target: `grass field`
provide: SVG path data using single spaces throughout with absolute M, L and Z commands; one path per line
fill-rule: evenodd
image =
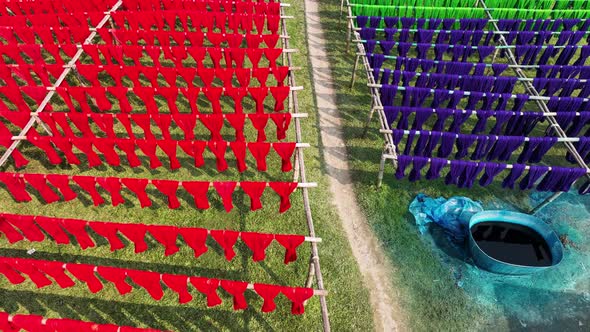
M 12 313 L 27 313 L 133 326 L 183 331 L 207 330 L 299 331 L 320 330 L 321 324 L 318 298 L 309 301 L 305 316 L 291 316 L 290 303 L 284 298 L 277 298 L 278 311 L 268 314 L 259 313 L 262 302 L 253 292 L 246 295 L 251 308 L 240 312 L 232 312 L 230 296 L 222 291 L 223 305 L 208 310 L 203 295 L 193 292 L 195 300 L 185 305 L 178 305 L 176 294 L 167 289 L 163 299 L 156 303 L 143 289 L 137 289 L 122 298 L 112 285 L 105 285 L 105 289 L 96 294 L 90 294 L 83 284 L 64 290 L 54 285 L 38 290 L 30 281 L 15 287 L 0 277 L 0 310 Z M 317 181 L 320 187 L 310 190 L 311 201 L 317 235 L 324 240 L 319 247 L 325 283 L 330 292 L 328 302 L 333 330 L 338 331 L 372 330 L 372 324 L 367 292 L 363 287 L 359 271 L 332 206 L 327 203 L 330 199 L 320 151 L 318 147 L 319 135 L 307 61 L 303 4 L 303 0 L 292 0 L 286 14 L 296 16 L 287 22 L 291 37 L 291 47 L 300 49 L 294 57 L 296 66 L 304 67 L 297 74 L 298 85 L 303 85 L 305 90 L 299 94 L 300 111 L 310 114 L 308 118 L 302 120 L 304 139 L 313 146 L 305 150 L 308 181 Z M 117 207 L 107 205 L 95 208 L 87 194 L 80 194 L 80 200 L 45 205 L 38 195 L 29 203 L 15 203 L 6 190 L 0 192 L 0 212 L 30 214 L 92 220 L 159 224 L 280 233 L 306 234 L 305 217 L 300 192 L 292 195 L 293 208 L 282 216 L 278 214 L 278 197 L 268 189 L 263 198 L 264 209 L 254 212 L 249 212 L 249 199 L 239 190 L 234 195 L 235 209 L 230 213 L 223 212 L 221 201 L 210 193 L 211 208 L 205 212 L 194 209 L 191 196 L 179 194 L 182 207 L 176 210 L 167 209 L 166 197 L 153 190 L 148 193 L 154 205 L 142 210 L 131 192 L 124 190 L 123 195 L 128 202 Z M 131 246 L 111 254 L 104 239 L 94 238 L 100 246 L 83 251 L 77 246 L 58 246 L 51 242 L 10 244 L 0 238 L 0 255 L 85 263 L 153 271 L 298 286 L 302 286 L 307 276 L 309 245 L 300 246 L 298 261 L 287 266 L 282 263 L 283 249 L 277 244 L 272 245 L 267 252 L 267 259 L 260 263 L 252 263 L 250 251 L 240 241 L 236 247 L 237 257 L 231 262 L 225 261 L 220 247 L 210 239 L 208 243 L 210 250 L 196 261 L 192 256 L 192 251 L 183 245 L 177 254 L 164 258 L 163 247 L 151 239 L 147 243 L 153 248 L 142 254 L 134 254 Z M 183 168 L 170 172 L 166 167 L 152 170 L 145 166 L 135 168 L 102 166 L 93 170 L 82 166 L 52 166 L 45 162 L 43 154 L 29 145 L 25 145 L 24 154 L 32 160 L 24 171 L 30 172 L 186 180 L 227 180 L 264 179 L 287 180 L 291 177 L 280 172 L 256 173 L 254 159 L 248 159 L 249 170 L 241 174 L 233 168 L 234 161 L 228 158 L 230 169 L 223 174 L 217 173 L 212 155 L 207 155 L 205 168 L 198 169 L 192 166 L 192 160 L 181 158 Z M 270 158 L 269 169 L 277 169 L 280 161 Z M 37 250 L 31 256 L 25 252 L 30 248 Z M 230 127 L 224 127 L 224 134 L 231 133 Z M 108 193 L 101 191 L 108 202 Z M 10 165 L 5 171 L 15 171 Z M 246 136 L 252 138 L 252 130 Z M 150 163 L 142 159 L 144 166 Z M 290 140 L 294 137 L 291 129 Z M 173 132 L 179 137 L 181 132 Z M 275 134 L 269 131 L 269 137 Z

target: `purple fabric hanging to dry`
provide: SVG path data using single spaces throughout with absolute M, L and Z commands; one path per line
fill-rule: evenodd
M 400 31 L 399 29 L 399 34 L 397 42 L 408 42 L 409 36 L 409 30 L 407 29 L 401 29 Z
M 492 183 L 495 177 L 506 168 L 506 164 L 488 163 L 483 163 L 484 165 L 484 173 L 479 180 L 479 184 L 482 186 L 486 186 Z
M 390 55 L 392 47 L 393 48 L 395 44 L 395 42 L 394 41 L 380 41 L 380 46 L 384 55 Z
M 387 122 L 391 127 L 391 125 L 395 120 L 397 117 L 399 113 L 399 108 L 395 106 L 386 106 L 384 107 L 384 111 L 386 118 Z
M 486 127 L 487 123 L 487 119 L 493 115 L 494 115 L 494 111 L 484 110 L 480 110 L 476 112 L 476 115 L 478 120 L 475 125 L 472 131 L 472 134 L 478 134 L 484 131 Z
M 540 65 L 546 65 L 548 61 L 551 57 L 553 57 L 555 49 L 553 45 L 547 45 L 547 46 L 545 49 L 545 50 L 539 59 L 537 64 Z
M 536 181 L 548 171 L 548 167 L 546 166 L 539 166 L 531 165 L 528 170 L 528 172 L 519 183 L 519 188 L 522 190 L 528 190 L 533 188 L 535 184 Z
M 489 31 L 485 34 L 485 38 L 483 44 L 483 45 L 488 46 L 493 38 L 495 37 L 495 35 L 494 31 Z
M 401 77 L 401 71 L 397 70 L 394 70 L 393 73 L 390 85 L 399 85 Z
M 419 157 L 415 157 L 414 156 L 412 165 L 413 167 L 409 175 L 409 181 L 413 182 L 415 181 L 419 181 L 421 178 L 421 171 L 428 162 L 428 158 Z
M 389 69 L 384 69 L 382 73 L 382 75 L 381 79 L 380 84 L 390 84 L 389 82 L 391 74 L 391 70 Z
M 560 127 L 565 129 L 566 128 L 573 122 L 576 117 L 576 113 L 574 112 L 570 112 L 564 111 L 566 112 L 558 112 L 555 118 Z
M 523 94 L 518 94 L 515 99 L 514 101 L 514 105 L 512 109 L 512 111 L 517 112 L 521 111 L 524 106 L 524 105 L 529 98 L 529 95 Z
M 472 188 L 475 181 L 481 172 L 484 168 L 484 163 L 477 162 L 479 163 L 469 163 L 467 164 L 463 173 L 459 180 L 459 188 Z
M 361 28 L 359 34 L 362 40 L 372 40 L 376 38 L 376 29 L 374 28 Z
M 411 43 L 403 42 L 401 42 L 397 44 L 397 45 L 399 56 L 405 57 L 407 54 L 411 46 Z
M 504 35 L 505 41 L 506 39 L 507 44 L 511 45 L 515 39 L 517 35 L 518 32 L 516 31 L 509 31 L 509 33 Z
M 421 62 L 422 60 L 415 58 L 408 58 L 405 64 L 406 71 L 416 71 L 416 70 Z
M 357 26 L 361 28 L 364 28 L 366 25 L 368 21 L 368 16 L 357 16 L 356 18 L 357 22 Z
M 589 56 L 590 56 L 590 45 L 585 45 L 580 48 L 580 54 L 578 58 L 574 63 L 573 65 L 576 66 L 580 66 L 584 64 Z
M 382 54 L 367 54 L 367 58 L 369 59 L 371 67 L 374 68 L 381 68 L 385 59 L 385 56 Z
M 392 130 L 393 139 L 394 143 L 396 146 L 397 149 L 399 145 L 399 144 L 404 136 L 404 134 L 403 130 Z
M 421 108 L 419 109 L 415 109 L 415 116 L 414 121 L 412 125 L 412 130 L 418 130 L 422 129 L 423 124 L 428 120 L 433 113 L 428 109 Z M 426 111 L 421 111 L 423 110 L 428 110 Z
M 579 23 L 581 22 L 581 20 L 576 18 L 572 19 L 564 19 L 563 22 L 563 26 L 564 30 L 570 30 Z
M 461 100 L 464 96 L 464 91 L 459 90 L 455 90 L 451 96 L 450 94 L 450 98 L 447 108 L 451 109 L 455 109 L 460 102 Z
M 397 27 L 397 26 L 399 19 L 398 17 L 384 17 L 384 22 L 386 27 L 389 28 Z
M 486 68 L 488 66 L 484 63 L 476 63 L 474 67 L 474 75 L 477 76 L 483 76 Z
M 379 16 L 372 16 L 370 17 L 369 18 L 369 26 L 372 28 L 378 28 L 382 18 Z
M 494 83 L 494 87 L 492 90 L 493 93 L 511 93 L 513 90 L 514 86 L 517 81 L 517 77 L 511 76 L 498 76 L 500 77 L 496 77 L 496 79 Z
M 490 110 L 494 102 L 495 102 L 499 99 L 501 95 L 497 93 L 486 93 L 483 99 L 482 106 L 481 110 Z
M 434 61 L 432 60 L 424 60 L 420 62 L 420 66 L 423 72 L 429 72 L 430 70 L 434 65 Z
M 448 19 L 443 19 L 442 24 L 444 30 L 451 30 L 456 20 L 453 18 L 446 18 Z
M 445 159 L 436 158 L 432 158 L 430 163 L 430 167 L 426 175 L 426 179 L 431 180 L 437 179 L 440 177 L 440 173 L 443 168 L 447 165 L 447 160 Z
M 452 61 L 459 61 L 459 59 L 463 57 L 463 55 L 465 52 L 466 47 L 461 45 L 453 45 L 455 46 L 451 49 L 452 51 Z
M 471 46 L 478 46 L 480 43 L 483 37 L 484 33 L 484 31 L 478 30 L 473 32 L 471 43 Z M 488 46 L 486 45 L 485 45 L 483 46 Z
M 518 33 L 517 38 L 517 44 L 521 45 L 525 45 L 530 43 L 534 37 L 535 35 L 535 33 L 530 31 L 522 31 Z
M 418 139 L 414 148 L 414 155 L 417 156 L 425 156 L 425 148 L 429 139 L 430 133 L 429 131 L 424 131 L 420 130 L 419 133 Z
M 563 47 L 559 56 L 555 62 L 558 65 L 568 65 L 568 64 L 575 53 L 577 49 L 576 46 L 569 45 L 564 48 Z
M 383 106 L 393 106 L 394 101 L 397 91 L 397 86 L 387 85 L 383 85 L 380 89 L 381 98 L 381 102 Z
M 474 151 L 469 159 L 474 160 L 479 160 L 483 159 L 484 156 L 486 156 L 494 145 L 497 139 L 497 136 L 477 136 L 477 144 Z
M 455 136 L 457 136 L 453 133 L 443 132 L 440 146 L 437 153 L 437 157 L 442 158 L 447 158 L 451 153 L 453 149 L 453 147 L 455 143 Z
M 574 143 L 574 145 L 578 153 L 582 159 L 586 162 L 590 162 L 590 137 L 580 137 L 578 142 Z M 576 161 L 570 153 L 568 152 L 566 156 L 567 160 L 573 163 L 577 162 Z
M 410 155 L 410 151 L 411 151 L 415 135 L 415 133 L 414 131 L 410 131 L 409 134 L 406 135 L 406 145 L 405 145 L 403 154 L 406 155 Z
M 434 31 L 432 30 L 423 30 L 421 29 L 416 32 L 417 40 L 415 40 L 419 43 L 431 43 L 434 35 Z
M 469 96 L 467 104 L 465 108 L 471 110 L 476 109 L 476 107 L 479 102 L 483 97 L 484 94 L 481 92 L 476 91 L 472 91 Z
M 491 65 L 494 75 L 498 77 L 499 76 L 508 68 L 508 64 L 499 64 L 495 63 Z
M 450 32 L 450 38 L 448 43 L 451 45 L 453 45 L 457 44 L 460 39 L 461 41 L 461 39 L 463 35 L 463 31 L 457 30 L 453 30 L 451 31 Z
M 459 133 L 461 132 L 461 128 L 464 123 L 469 119 L 471 115 L 471 111 L 468 110 L 464 112 L 458 110 L 458 111 L 454 112 L 454 117 L 449 129 L 450 132 Z
M 430 157 L 434 154 L 433 153 L 434 148 L 438 145 L 440 140 L 441 140 L 443 133 L 441 132 L 431 132 L 430 138 L 425 148 L 425 155 Z
M 507 103 L 511 98 L 512 95 L 508 93 L 509 94 L 501 94 L 501 95 L 497 104 L 495 108 L 496 111 L 500 110 L 504 110 L 506 109 Z
M 431 44 L 422 43 L 418 43 L 416 49 L 418 58 L 423 59 L 425 59 L 427 56 Z
M 367 41 L 363 43 L 365 47 L 366 53 L 373 53 L 375 49 L 376 43 L 376 41 L 374 40 L 367 40 Z
M 497 141 L 493 148 L 488 155 L 487 160 L 491 160 L 496 159 L 502 161 L 506 161 L 510 159 L 512 155 L 512 153 L 524 143 L 524 137 L 520 136 L 499 136 Z
M 411 17 L 401 17 L 400 19 L 402 27 L 402 28 L 407 29 L 411 28 L 414 24 L 416 21 L 416 19 Z
M 450 37 L 450 33 L 445 30 L 440 30 L 437 37 L 435 41 L 435 44 L 442 44 L 447 43 L 447 39 Z
M 432 18 L 429 19 L 428 29 L 433 30 L 439 29 L 438 28 L 442 21 L 442 19 Z
M 470 40 L 473 34 L 473 31 L 464 31 L 463 35 L 460 41 L 460 44 L 465 45 L 470 45 Z
M 445 178 L 445 184 L 448 185 L 452 184 L 457 185 L 459 185 L 459 179 L 460 177 L 463 173 L 468 164 L 468 163 L 464 161 L 452 160 L 451 162 L 450 169 Z
M 479 62 L 484 62 L 485 58 L 487 57 L 495 51 L 495 47 L 493 46 L 478 46 L 479 60 Z
M 450 47 L 449 44 L 436 44 L 434 48 L 435 56 L 435 60 L 440 61 L 441 61 L 444 54 L 449 48 Z
M 408 156 L 404 155 L 398 155 L 397 158 L 397 168 L 395 173 L 395 177 L 399 180 L 403 179 L 405 176 L 405 170 L 406 168 L 412 160 L 412 158 Z
M 566 134 L 571 137 L 573 136 L 577 136 L 585 125 L 590 124 L 590 111 L 585 111 L 587 112 L 581 112 L 579 117 L 570 128 L 567 129 Z
M 431 94 L 431 90 L 427 88 L 415 88 L 414 92 L 414 96 L 412 104 L 412 106 L 417 107 L 418 107 L 422 106 L 426 98 Z
M 560 184 L 567 175 L 571 169 L 560 167 L 552 167 L 551 172 L 550 170 L 537 186 L 537 190 L 542 191 L 560 191 Z
M 582 21 L 584 22 L 583 23 L 579 30 L 584 31 L 588 31 L 588 29 L 590 26 L 590 19 L 586 19 Z
M 414 108 L 410 107 L 402 107 L 400 108 L 401 112 L 401 115 L 396 128 L 402 130 L 407 130 L 409 126 L 408 121 L 409 115 L 413 113 Z
M 394 37 L 397 32 L 397 29 L 387 28 L 385 28 L 384 31 L 385 37 L 387 41 L 393 41 Z
M 561 26 L 563 19 L 555 19 L 553 22 L 552 26 L 551 26 L 550 30 L 554 32 L 557 32 Z
M 516 180 L 521 176 L 525 169 L 525 165 L 519 164 L 514 164 L 513 163 L 511 172 L 507 175 L 507 177 L 503 180 L 502 185 L 503 188 L 507 188 L 514 189 L 514 185 Z
M 455 113 L 451 110 L 447 109 L 437 109 L 435 114 L 437 115 L 437 120 L 433 126 L 432 130 L 435 131 L 443 131 L 445 122 L 448 117 Z
M 540 163 L 543 157 L 555 144 L 558 140 L 557 137 L 543 137 L 541 138 L 537 138 L 540 139 L 541 143 L 537 145 L 537 146 L 532 153 L 530 159 L 529 157 L 529 162 L 534 163 Z
M 449 94 L 446 90 L 436 89 L 435 90 L 431 105 L 432 108 L 436 109 L 445 101 L 449 98 Z
M 476 135 L 467 135 L 459 134 L 455 142 L 457 148 L 457 152 L 455 155 L 455 159 L 461 159 L 465 157 L 468 153 L 469 148 L 472 146 L 475 141 L 476 141 L 477 137 Z
M 495 111 L 494 113 L 496 121 L 494 127 L 491 129 L 490 134 L 498 135 L 502 133 L 502 129 L 504 124 L 510 120 L 515 113 L 508 111 Z
M 564 45 L 573 34 L 573 32 L 571 31 L 561 31 L 558 36 L 558 38 L 556 42 L 555 43 L 556 46 L 560 46 Z

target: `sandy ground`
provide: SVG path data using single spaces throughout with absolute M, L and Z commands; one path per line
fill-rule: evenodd
M 314 91 L 316 96 L 319 116 L 324 158 L 330 180 L 330 187 L 333 197 L 333 202 L 336 207 L 356 260 L 360 268 L 366 286 L 370 293 L 370 301 L 373 309 L 375 326 L 377 331 L 388 331 L 405 330 L 401 320 L 401 310 L 394 298 L 396 294 L 392 288 L 392 280 L 391 275 L 393 268 L 385 255 L 360 208 L 357 203 L 349 170 L 346 147 L 343 138 L 339 112 L 336 107 L 336 102 L 328 59 L 325 49 L 325 42 L 319 16 L 318 0 L 305 0 L 307 29 L 310 58 L 313 74 Z M 344 287 L 356 285 L 340 285 Z

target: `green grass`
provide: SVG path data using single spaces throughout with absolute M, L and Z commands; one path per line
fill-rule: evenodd
M 250 309 L 234 313 L 231 307 L 231 298 L 221 290 L 224 305 L 207 309 L 203 294 L 193 291 L 194 300 L 187 305 L 178 305 L 175 293 L 166 289 L 164 299 L 156 303 L 144 290 L 138 288 L 122 298 L 111 284 L 105 284 L 105 289 L 93 295 L 81 284 L 64 291 L 55 285 L 37 290 L 30 281 L 15 287 L 0 277 L 0 310 L 12 313 L 25 313 L 153 328 L 184 331 L 206 330 L 303 331 L 322 329 L 318 297 L 309 301 L 305 316 L 291 316 L 290 302 L 282 296 L 277 297 L 277 311 L 269 314 L 259 313 L 262 302 L 252 291 L 247 294 Z M 297 72 L 297 83 L 306 87 L 299 95 L 300 110 L 309 114 L 309 118 L 302 120 L 303 138 L 313 146 L 305 150 L 308 181 L 318 182 L 320 187 L 309 190 L 317 235 L 324 240 L 319 246 L 325 285 L 330 292 L 328 302 L 333 330 L 338 331 L 372 330 L 371 312 L 368 302 L 368 295 L 337 216 L 329 202 L 328 185 L 318 148 L 319 136 L 308 67 L 302 0 L 293 0 L 286 14 L 296 16 L 289 23 L 292 47 L 301 50 L 294 57 L 296 65 L 306 69 Z M 195 261 L 190 249 L 183 245 L 177 254 L 164 258 L 163 247 L 153 240 L 147 241 L 151 249 L 142 254 L 134 254 L 131 246 L 111 254 L 105 240 L 95 237 L 98 247 L 82 251 L 76 246 L 58 246 L 51 242 L 10 244 L 0 238 L 0 255 L 112 266 L 153 271 L 298 286 L 303 285 L 308 272 L 309 245 L 300 246 L 298 261 L 287 266 L 282 263 L 283 249 L 276 243 L 269 248 L 266 261 L 253 264 L 250 252 L 240 241 L 236 247 L 237 257 L 231 262 L 225 261 L 220 247 L 210 239 L 208 252 Z M 223 212 L 221 202 L 214 194 L 210 194 L 212 208 L 206 211 L 195 210 L 188 195 L 180 194 L 182 207 L 176 210 L 167 209 L 165 197 L 154 190 L 148 190 L 153 206 L 142 210 L 131 192 L 123 190 L 127 203 L 116 207 L 106 206 L 94 207 L 86 194 L 80 194 L 82 199 L 45 205 L 36 195 L 30 203 L 15 203 L 6 190 L 0 190 L 1 212 L 31 214 L 92 220 L 133 222 L 279 233 L 307 234 L 301 194 L 292 195 L 293 208 L 282 216 L 278 214 L 278 197 L 268 189 L 263 198 L 264 209 L 249 213 L 249 199 L 239 190 L 234 195 L 235 209 L 230 213 Z M 161 178 L 184 180 L 288 179 L 289 175 L 273 172 L 258 174 L 254 170 L 255 164 L 252 158 L 248 159 L 249 170 L 241 175 L 234 169 L 232 159 L 227 159 L 231 169 L 223 175 L 217 173 L 212 155 L 208 155 L 206 166 L 200 169 L 193 168 L 191 159 L 181 159 L 184 168 L 171 172 L 163 168 L 152 170 L 144 166 L 138 168 L 102 166 L 97 169 L 89 169 L 83 166 L 52 166 L 43 161 L 43 154 L 27 145 L 24 152 L 33 161 L 24 171 L 105 176 Z M 269 169 L 276 169 L 280 162 L 275 157 L 269 164 Z M 25 251 L 32 247 L 37 251 L 30 257 Z M 108 193 L 100 191 L 108 201 Z M 10 165 L 5 171 L 15 171 Z M 227 126 L 223 132 L 231 133 Z
M 411 201 L 420 192 L 436 197 L 440 196 L 449 197 L 456 195 L 471 197 L 486 203 L 500 197 L 515 207 L 528 208 L 527 192 L 506 191 L 496 183 L 486 188 L 478 187 L 463 189 L 444 185 L 443 181 L 420 181 L 412 183 L 406 180 L 399 181 L 395 179 L 392 165 L 387 163 L 384 182 L 381 188 L 376 187 L 380 156 L 384 140 L 378 132 L 378 119 L 374 118 L 366 138 L 361 137 L 371 102 L 363 68 L 357 72 L 357 84 L 350 90 L 350 80 L 355 56 L 353 50 L 347 53 L 345 36 L 346 26 L 345 19 L 339 20 L 339 1 L 327 1 L 320 4 L 323 28 L 326 34 L 327 46 L 337 93 L 337 102 L 343 122 L 345 138 L 349 156 L 349 163 L 356 186 L 356 194 L 370 224 L 395 267 L 393 285 L 401 294 L 396 299 L 404 311 L 405 317 L 396 317 L 409 329 L 420 331 L 461 331 L 493 328 L 492 322 L 487 319 L 492 315 L 470 300 L 463 290 L 456 286 L 452 271 L 443 264 L 420 237 L 408 208 Z M 548 155 L 551 161 L 563 158 L 564 149 L 552 149 Z

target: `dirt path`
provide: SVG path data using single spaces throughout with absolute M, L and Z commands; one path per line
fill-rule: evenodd
M 342 136 L 340 116 L 336 106 L 336 101 L 327 54 L 325 50 L 325 42 L 319 16 L 318 0 L 305 0 L 307 33 L 310 59 L 313 71 L 313 83 L 317 102 L 325 161 L 330 179 L 330 187 L 338 213 L 367 287 L 370 293 L 370 300 L 374 313 L 375 328 L 379 331 L 392 331 L 404 328 L 396 322 L 394 316 L 399 317 L 400 310 L 398 305 L 392 298 L 395 294 L 391 286 L 391 272 L 393 268 L 385 255 L 357 203 L 349 170 L 346 147 Z

